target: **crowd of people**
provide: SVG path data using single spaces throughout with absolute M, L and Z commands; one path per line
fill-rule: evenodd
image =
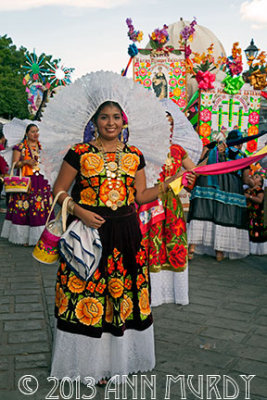
M 214 255 L 219 263 L 225 258 L 242 258 L 250 254 L 267 255 L 267 232 L 264 217 L 264 171 L 259 171 L 251 175 L 249 167 L 229 173 L 210 176 L 198 176 L 193 172 L 200 158 L 203 165 L 247 157 L 241 150 L 242 145 L 231 145 L 231 141 L 242 134 L 237 130 L 230 131 L 226 143 L 215 142 L 204 149 L 204 156 L 192 159 L 185 142 L 179 140 L 179 132 L 182 128 L 175 110 L 167 104 L 163 104 L 170 127 L 169 137 L 163 138 L 169 142 L 169 152 L 154 187 L 146 187 L 146 160 L 139 148 L 127 142 L 128 135 L 121 135 L 128 124 L 130 139 L 132 121 L 121 99 L 130 94 L 112 84 L 112 75 L 110 79 L 113 95 L 107 102 L 106 87 L 98 87 L 103 93 L 102 100 L 93 102 L 88 120 L 94 128 L 94 136 L 87 142 L 73 143 L 65 155 L 53 188 L 54 197 L 60 192 L 59 205 L 72 193 L 67 206 L 69 215 L 68 222 L 69 229 L 74 226 L 79 248 L 99 252 L 99 262 L 85 280 L 77 271 L 75 261 L 77 248 L 69 247 L 68 258 L 61 254 L 56 280 L 55 323 L 54 344 L 51 374 L 59 379 L 81 377 L 81 382 L 89 373 L 101 385 L 105 385 L 108 379 L 116 374 L 125 375 L 136 372 L 153 370 L 155 363 L 153 320 L 151 307 L 170 302 L 185 305 L 189 303 L 188 286 L 188 261 L 192 260 L 195 253 Z M 39 141 L 39 127 L 29 123 L 22 141 L 13 148 L 12 164 L 22 175 L 32 178 L 29 193 L 11 193 L 8 200 L 6 216 L 3 226 L 1 236 L 16 244 L 35 245 L 43 230 L 52 202 L 52 196 L 49 183 L 40 172 L 39 164 L 42 147 Z M 188 180 L 193 187 L 188 215 L 188 228 L 179 196 L 170 189 L 169 184 L 181 176 L 185 170 L 189 171 Z M 138 216 L 142 211 L 142 205 L 157 202 L 161 208 L 163 217 L 157 220 L 144 232 L 140 228 Z M 7 173 L 7 166 L 0 159 L 1 177 Z M 89 232 L 94 239 L 87 244 Z M 188 146 L 193 146 L 189 139 Z

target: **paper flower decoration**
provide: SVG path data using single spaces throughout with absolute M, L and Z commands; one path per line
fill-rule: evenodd
M 74 70 L 74 68 L 66 68 L 62 66 L 58 66 L 57 64 L 52 65 L 48 61 L 47 64 L 50 68 L 48 70 L 44 75 L 47 76 L 50 85 L 59 86 L 65 86 L 71 83 L 71 74 Z
M 134 27 L 130 18 L 127 18 L 126 21 L 126 23 L 129 29 L 128 32 L 128 37 L 134 42 L 139 41 L 137 42 L 141 42 L 143 38 L 143 33 L 142 31 L 138 31 L 134 29 Z

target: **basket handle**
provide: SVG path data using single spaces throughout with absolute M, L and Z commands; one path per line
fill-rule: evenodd
M 14 169 L 17 162 L 13 162 L 12 165 L 9 176 L 11 179 L 14 175 Z M 19 177 L 22 178 L 22 168 L 18 168 L 19 170 Z
M 67 231 L 66 230 L 67 216 L 68 212 L 67 211 L 67 207 L 69 200 L 73 199 L 69 196 L 67 196 L 64 200 L 63 202 L 61 211 L 62 223 L 63 232 Z
M 46 223 L 45 225 L 47 226 L 51 216 L 52 212 L 53 211 L 55 206 L 58 199 L 61 194 L 66 193 L 66 191 L 62 191 L 64 190 L 60 191 L 56 194 L 56 195 L 54 199 L 49 213 L 47 218 Z M 59 219 L 61 214 L 61 211 L 57 214 L 56 219 Z M 67 196 L 66 198 L 68 198 Z

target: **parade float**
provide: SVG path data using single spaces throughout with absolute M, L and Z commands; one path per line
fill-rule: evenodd
M 242 55 L 238 42 L 234 42 L 231 56 L 227 57 L 221 42 L 208 28 L 198 25 L 196 19 L 190 22 L 181 20 L 173 24 L 164 25 L 162 29 L 157 28 L 149 36 L 149 42 L 142 48 L 137 47 L 136 42 L 140 43 L 143 39 L 143 32 L 134 28 L 132 21 L 129 17 L 126 21 L 128 28 L 128 37 L 132 42 L 127 50 L 130 57 L 127 67 L 122 71 L 122 75 L 126 75 L 132 62 L 133 80 L 148 90 L 154 91 L 156 96 L 160 100 L 169 98 L 183 111 L 196 130 L 202 142 L 203 146 L 215 140 L 225 140 L 228 132 L 236 128 L 240 130 L 244 136 L 254 137 L 243 146 L 248 156 L 264 146 L 264 140 L 260 137 L 259 126 L 261 98 L 266 96 L 265 88 L 267 84 L 266 79 L 266 52 L 259 52 L 253 42 L 245 51 L 249 69 L 244 71 Z M 188 205 L 188 197 L 185 193 L 181 193 L 185 207 Z M 186 148 L 185 144 L 180 144 Z
M 25 55 L 26 57 L 26 61 L 22 68 L 25 72 L 22 83 L 25 87 L 26 92 L 28 96 L 27 100 L 28 102 L 28 107 L 30 115 L 35 116 L 35 119 L 39 120 L 42 108 L 49 99 L 54 93 L 57 88 L 63 87 L 69 85 L 71 82 L 71 74 L 74 70 L 74 68 L 66 68 L 61 64 L 61 60 L 57 60 L 51 63 L 42 56 L 38 57 L 34 50 L 31 55 L 28 51 Z

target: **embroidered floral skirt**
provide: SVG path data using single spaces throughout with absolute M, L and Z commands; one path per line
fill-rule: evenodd
M 150 272 L 158 272 L 162 270 L 166 270 L 176 272 L 181 272 L 185 270 L 187 266 L 187 245 L 186 224 L 184 218 L 182 205 L 178 196 L 174 196 L 173 192 L 169 191 L 163 203 L 165 214 L 165 219 L 154 224 L 144 236 L 144 242 L 149 262 L 149 268 Z
M 28 193 L 16 193 L 10 194 L 7 212 L 2 231 L 1 236 L 6 238 L 11 242 L 19 244 L 27 243 L 34 246 L 37 242 L 44 228 L 52 203 L 52 197 L 50 185 L 43 175 L 31 175 L 31 186 Z
M 168 192 L 163 204 L 165 213 L 165 219 L 155 223 L 144 236 L 143 240 L 146 250 L 149 263 L 149 268 L 151 275 L 151 303 L 152 307 L 167 303 L 173 303 L 185 305 L 189 303 L 188 292 L 188 269 L 186 224 L 184 218 L 183 210 L 181 202 L 178 196 L 174 196 L 173 192 Z
M 61 262 L 57 275 L 56 292 L 56 305 L 55 312 L 57 320 L 57 328 L 63 331 L 97 338 L 101 337 L 104 332 L 108 332 L 115 336 L 123 336 L 125 330 L 130 329 L 141 331 L 146 330 L 152 323 L 152 316 L 150 306 L 150 285 L 146 255 L 141 239 L 141 235 L 134 206 L 126 206 L 114 211 L 105 207 L 93 207 L 89 209 L 104 217 L 106 221 L 99 230 L 100 238 L 103 246 L 101 259 L 98 267 L 88 282 L 79 279 L 68 267 L 65 263 Z

